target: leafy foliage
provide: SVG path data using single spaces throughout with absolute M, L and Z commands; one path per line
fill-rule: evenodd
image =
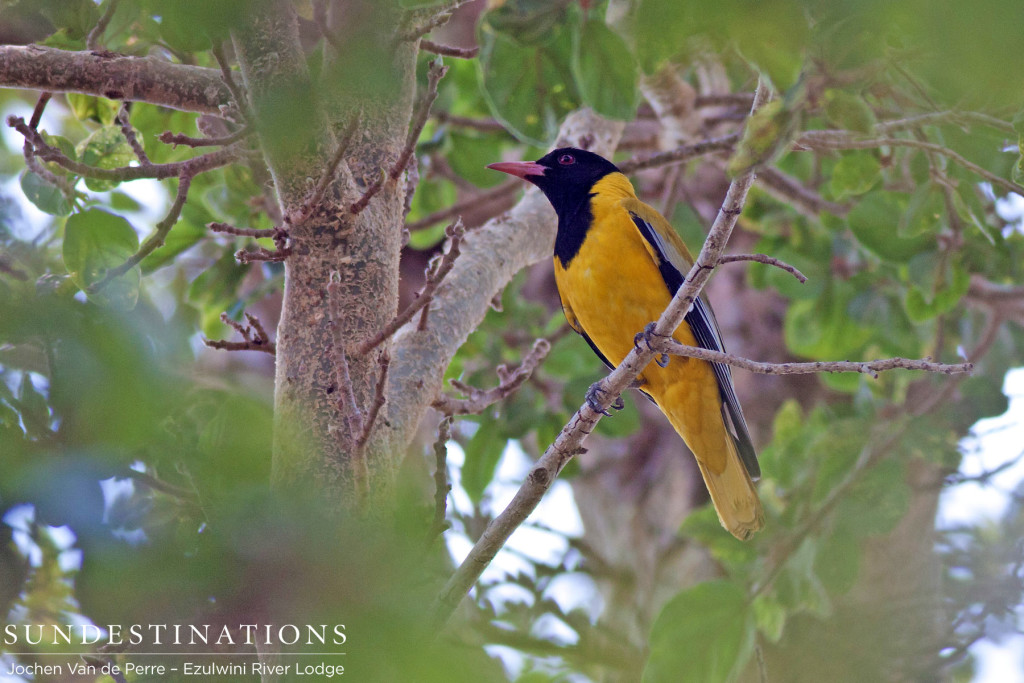
M 309 502 L 271 492 L 271 384 L 260 362 L 221 363 L 198 351 L 198 336 L 225 337 L 244 311 L 258 306 L 270 321 L 285 275 L 280 263 L 239 264 L 233 255 L 244 239 L 210 234 L 212 220 L 263 229 L 274 227 L 272 179 L 256 152 L 192 178 L 188 201 L 158 250 L 101 288 L 105 273 L 138 252 L 177 186 L 141 193 L 131 182 L 83 175 L 49 160 L 27 169 L 18 146 L 0 146 L 0 169 L 44 217 L 29 221 L 11 199 L 0 205 L 0 615 L 11 622 L 80 617 L 96 623 L 152 623 L 210 616 L 231 623 L 276 608 L 302 621 L 346 619 L 352 639 L 352 669 L 366 680 L 500 680 L 509 677 L 478 645 L 497 644 L 521 653 L 518 681 L 590 679 L 728 681 L 749 673 L 759 649 L 788 680 L 812 680 L 818 632 L 832 632 L 874 655 L 865 670 L 932 678 L 963 664 L 971 642 L 1013 628 L 1022 593 L 1019 494 L 1000 524 L 940 530 L 936 547 L 921 550 L 923 566 L 943 579 L 922 589 L 949 611 L 950 632 L 924 634 L 911 652 L 902 639 L 879 640 L 935 621 L 935 612 L 875 619 L 863 596 L 878 590 L 879 545 L 899 544 L 908 525 L 930 523 L 928 497 L 960 463 L 959 441 L 976 420 L 1006 410 L 1001 378 L 1024 358 L 1019 286 L 1024 280 L 1024 232 L 1008 211 L 1024 172 L 1020 74 L 1019 3 L 993 0 L 978 3 L 776 0 L 766 2 L 641 0 L 621 17 L 605 2 L 493 1 L 475 22 L 479 57 L 453 62 L 415 152 L 420 176 L 409 210 L 409 265 L 443 240 L 444 210 L 502 182 L 483 165 L 504 158 L 537 158 L 567 114 L 582 105 L 627 123 L 625 140 L 653 152 L 662 129 L 639 99 L 644 77 L 666 72 L 700 96 L 743 95 L 761 75 L 775 87 L 776 99 L 746 124 L 737 152 L 633 175 L 639 193 L 672 216 L 691 248 L 698 247 L 730 173 L 753 166 L 763 171 L 740 223 L 751 249 L 781 258 L 809 276 L 805 285 L 777 268 L 750 263 L 734 305 L 758 290 L 731 330 L 773 360 L 928 356 L 951 362 L 966 352 L 977 365 L 970 379 L 830 374 L 802 384 L 757 385 L 766 531 L 747 544 L 724 534 L 710 506 L 697 507 L 654 553 L 588 548 L 593 529 L 561 539 L 566 550 L 552 562 L 516 555 L 517 569 L 487 574 L 475 594 L 462 644 L 425 639 L 428 607 L 451 566 L 436 537 L 422 463 L 410 456 L 395 519 L 337 525 Z M 445 376 L 478 387 L 494 386 L 496 365 L 517 363 L 539 336 L 552 340 L 552 352 L 527 384 L 481 414 L 456 419 L 452 438 L 465 456 L 447 517 L 461 541 L 474 541 L 494 514 L 502 460 L 517 448 L 534 457 L 551 443 L 602 369 L 585 342 L 567 331 L 543 270 L 520 274 L 446 369 Z M 308 6 L 298 8 L 312 76 L 271 91 L 258 132 L 270 150 L 310 145 L 309 128 L 295 125 L 315 101 L 344 102 L 351 91 L 389 97 L 404 87 L 391 68 L 397 12 L 438 3 L 358 3 L 336 39 L 343 57 L 324 67 L 328 41 Z M 203 152 L 159 142 L 164 130 L 195 137 L 226 124 L 220 119 L 134 102 L 128 128 L 117 120 L 122 103 L 91 95 L 56 95 L 38 132 L 69 160 L 107 171 L 141 165 L 131 134 L 154 164 L 183 161 Z M 250 25 L 259 3 L 123 0 L 102 35 L 105 48 L 131 55 L 157 54 L 216 69 L 212 48 Z M 572 461 L 563 476 L 582 492 L 596 478 L 622 488 L 608 519 L 630 514 L 656 463 L 644 450 L 657 427 L 636 404 L 599 424 L 595 450 L 626 442 L 636 466 L 613 479 Z M 39 44 L 84 51 L 89 32 L 112 2 L 6 2 L 5 15 L 29 21 Z M 694 101 L 678 112 L 698 139 L 738 131 L 747 107 Z M 636 602 L 606 600 L 603 614 L 558 600 L 559 586 L 636 597 Z M 702 570 L 679 576 L 658 564 L 681 547 L 699 550 Z M 507 205 L 493 199 L 467 209 L 480 224 Z M 815 149 L 801 134 L 835 132 L 844 144 Z M 29 119 L 32 103 L 3 92 L 3 107 Z M 764 345 L 756 345 L 761 317 L 771 318 Z M 636 513 L 638 528 L 665 523 Z

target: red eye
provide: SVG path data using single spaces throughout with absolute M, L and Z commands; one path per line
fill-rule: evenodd
M 575 163 L 575 159 L 573 155 L 569 154 L 563 154 L 558 158 L 558 162 L 562 165 L 570 165 Z

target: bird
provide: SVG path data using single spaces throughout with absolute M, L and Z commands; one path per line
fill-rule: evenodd
M 571 328 L 580 334 L 608 367 L 617 367 L 639 341 L 654 330 L 649 324 L 659 318 L 682 283 L 694 259 L 670 223 L 655 209 L 639 199 L 629 179 L 612 162 L 595 153 L 571 147 L 558 148 L 536 161 L 496 162 L 487 167 L 526 180 L 539 188 L 554 208 L 558 218 L 553 257 L 555 280 L 564 314 Z M 729 366 L 686 357 L 660 358 L 637 377 L 639 389 L 655 403 L 693 453 L 723 528 L 744 541 L 764 527 L 764 512 L 753 481 L 761 476 L 757 458 L 734 386 Z M 684 344 L 724 352 L 721 334 L 708 301 L 699 296 L 672 338 Z

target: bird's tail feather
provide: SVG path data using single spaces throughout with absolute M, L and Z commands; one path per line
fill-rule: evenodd
M 740 540 L 747 540 L 764 526 L 764 512 L 752 480 L 742 462 L 732 438 L 727 435 L 725 439 L 727 443 L 727 455 L 725 467 L 721 472 L 716 474 L 697 457 L 697 462 L 722 526 Z

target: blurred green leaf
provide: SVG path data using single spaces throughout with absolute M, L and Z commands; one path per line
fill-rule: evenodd
M 861 195 L 869 191 L 876 182 L 880 179 L 881 165 L 873 152 L 863 151 L 843 155 L 833 168 L 830 183 L 830 187 L 835 198 L 841 200 L 849 196 Z
M 728 680 L 743 669 L 752 652 L 754 630 L 749 624 L 747 597 L 743 588 L 728 580 L 714 580 L 704 582 L 680 592 L 665 605 L 655 622 L 650 635 L 650 654 L 643 673 L 643 683 L 714 683 Z
M 502 430 L 498 419 L 489 414 L 482 417 L 476 432 L 465 446 L 465 462 L 461 471 L 461 483 L 472 501 L 477 504 L 481 502 L 485 490 L 493 478 L 495 470 L 507 444 L 507 438 Z
M 57 216 L 65 216 L 71 213 L 72 207 L 60 189 L 49 183 L 33 172 L 26 170 L 20 176 L 20 186 L 27 199 L 40 210 L 46 213 Z
M 905 262 L 915 255 L 935 247 L 934 237 L 927 234 L 921 234 L 915 237 L 903 238 L 898 235 L 898 226 L 907 208 L 907 196 L 891 192 L 876 192 L 863 198 L 850 213 L 847 220 L 851 230 L 861 244 L 881 259 L 890 261 Z
M 132 309 L 138 299 L 140 283 L 140 270 L 136 267 L 111 282 L 97 292 L 88 292 L 89 287 L 103 279 L 107 270 L 120 265 L 135 253 L 139 246 L 138 236 L 129 222 L 121 217 L 95 208 L 73 215 L 66 221 L 63 248 L 64 264 L 73 281 L 94 301 L 124 309 Z
M 133 150 L 118 126 L 106 126 L 95 131 L 77 145 L 76 151 L 81 162 L 89 166 L 104 169 L 113 169 L 127 166 L 134 157 Z M 114 180 L 108 180 L 86 177 L 86 186 L 91 190 L 99 192 L 110 190 L 118 185 L 120 181 Z
M 635 117 L 637 102 L 637 66 L 631 50 L 624 40 L 601 20 L 591 19 L 585 21 L 580 29 L 573 32 L 573 50 L 571 64 L 577 87 L 583 102 L 600 114 L 609 118 L 626 120 Z
M 65 96 L 73 115 L 80 121 L 90 120 L 105 126 L 109 126 L 115 123 L 120 104 L 113 100 L 96 96 L 72 92 L 68 92 Z

